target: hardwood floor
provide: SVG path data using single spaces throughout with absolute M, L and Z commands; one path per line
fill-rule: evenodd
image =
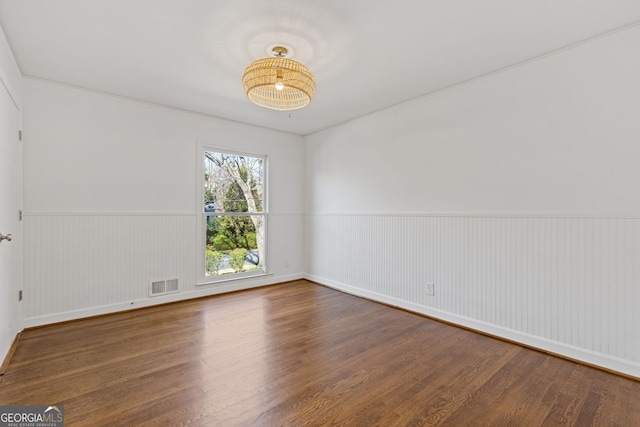
M 342 293 L 304 281 L 290 283 L 25 331 L 0 386 L 0 405 L 64 405 L 66 426 L 141 425 L 264 426 L 340 425 L 353 426 L 409 426 L 426 425 L 459 426 L 640 426 L 640 382 L 628 379 Z

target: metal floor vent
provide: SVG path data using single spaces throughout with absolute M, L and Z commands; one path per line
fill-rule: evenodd
M 169 280 L 155 281 L 151 282 L 150 291 L 150 296 L 156 296 L 179 292 L 178 279 L 171 279 Z

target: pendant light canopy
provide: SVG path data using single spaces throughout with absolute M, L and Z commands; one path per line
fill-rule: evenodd
M 261 59 L 253 62 L 246 68 L 242 81 L 248 97 L 254 104 L 264 107 L 281 111 L 292 110 L 302 108 L 309 104 L 315 92 L 315 82 L 309 69 L 299 62 L 286 58 L 288 50 L 282 46 L 273 47 L 273 57 Z

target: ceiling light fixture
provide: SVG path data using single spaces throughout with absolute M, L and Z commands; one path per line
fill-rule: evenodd
M 315 84 L 313 76 L 307 67 L 296 61 L 286 58 L 288 51 L 285 47 L 275 46 L 272 51 L 274 57 L 261 59 L 253 62 L 246 68 L 242 81 L 248 97 L 254 104 L 264 107 L 281 111 L 292 110 L 302 108 L 309 104 L 315 92 Z

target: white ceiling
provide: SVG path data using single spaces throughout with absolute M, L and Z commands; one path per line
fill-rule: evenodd
M 615 30 L 640 23 L 640 0 L 241 0 L 0 0 L 0 21 L 23 74 L 62 83 L 304 135 L 534 58 Z M 267 47 L 281 43 L 293 49 L 290 57 L 307 65 L 316 78 L 317 92 L 309 107 L 291 112 L 276 112 L 250 104 L 240 83 L 245 67 L 253 60 L 270 55 Z

